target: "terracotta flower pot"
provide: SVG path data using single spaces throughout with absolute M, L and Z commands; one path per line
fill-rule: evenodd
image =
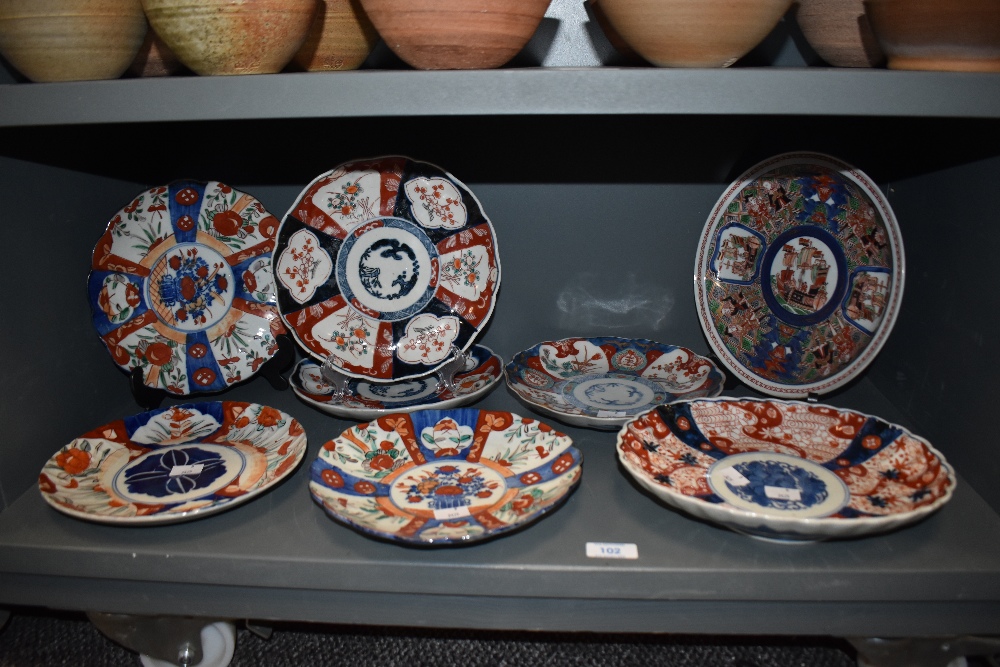
M 866 0 L 865 5 L 874 33 L 887 57 L 887 66 L 892 69 L 962 71 L 1000 71 L 1000 0 Z
M 651 63 L 665 67 L 728 67 L 758 45 L 775 28 L 794 0 L 600 0 L 601 7 L 613 27 L 634 50 Z
M 796 20 L 807 42 L 826 63 L 839 67 L 872 67 L 881 65 L 886 60 L 873 32 L 862 0 L 798 0 Z
M 378 40 L 378 34 L 358 0 L 321 0 L 319 8 L 314 18 L 305 41 L 294 57 L 294 62 L 303 69 L 309 71 L 355 70 L 367 59 Z
M 273 73 L 281 71 L 290 61 L 304 42 L 317 6 L 317 0 L 142 0 L 150 25 L 185 66 L 200 75 L 227 75 Z
M 488 69 L 502 66 L 520 52 L 536 31 L 549 5 L 551 0 L 361 0 L 362 6 L 388 47 L 405 62 L 418 69 Z
M 13 67 L 30 80 L 38 82 L 113 79 L 122 75 L 136 56 L 147 30 L 147 23 L 139 0 L 0 0 L 0 52 Z

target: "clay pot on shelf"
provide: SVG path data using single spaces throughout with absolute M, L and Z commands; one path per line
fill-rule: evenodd
M 317 7 L 317 0 L 141 0 L 150 25 L 183 65 L 199 75 L 229 75 L 277 73 L 287 65 L 304 42 Z
M 762 0 L 734 2 L 730 0 L 600 0 L 601 7 L 614 29 L 636 52 L 652 64 L 663 67 L 727 67 L 752 50 L 773 30 L 791 5 L 794 0 Z
M 139 0 L 1 0 L 0 5 L 0 52 L 9 64 L 31 81 L 40 82 L 114 79 L 123 75 L 135 57 L 147 31 L 147 23 Z
M 865 6 L 875 35 L 887 58 L 887 65 L 890 69 L 983 72 L 1000 72 L 1000 0 L 865 0 Z
M 369 56 L 378 40 L 378 34 L 358 0 L 321 0 L 305 41 L 294 57 L 295 64 L 302 69 L 309 71 L 356 70 Z
M 588 4 L 589 12 L 613 48 L 630 64 L 645 64 L 644 60 L 639 54 L 634 51 L 609 22 L 598 0 L 588 0 Z
M 361 0 L 362 6 L 388 47 L 406 63 L 417 69 L 490 69 L 504 65 L 520 52 L 538 29 L 551 0 L 399 0 Z
M 128 69 L 131 75 L 139 77 L 149 77 L 168 76 L 178 71 L 182 67 L 176 56 L 159 37 L 154 30 L 148 30 L 144 41 L 140 48 L 138 53 Z
M 827 64 L 838 67 L 878 67 L 884 62 L 885 57 L 874 35 L 862 0 L 798 0 L 796 20 L 806 41 Z

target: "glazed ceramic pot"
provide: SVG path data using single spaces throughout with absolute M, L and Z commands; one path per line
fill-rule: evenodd
M 200 75 L 262 74 L 279 72 L 287 65 L 304 42 L 317 7 L 317 0 L 142 0 L 150 25 L 185 66 Z
M 634 50 L 651 63 L 663 67 L 728 67 L 758 45 L 775 27 L 792 4 L 792 0 L 767 0 L 734 2 L 730 0 L 600 0 L 604 12 L 613 27 Z
M 796 20 L 807 42 L 826 63 L 839 67 L 872 67 L 882 65 L 885 57 L 876 39 L 865 11 L 863 0 L 798 0 Z
M 356 70 L 370 54 L 378 40 L 378 34 L 358 0 L 326 0 L 321 1 L 304 43 L 294 57 L 295 64 L 307 71 Z
M 499 67 L 507 63 L 526 45 L 537 29 L 551 0 L 427 0 L 361 0 L 364 9 L 389 48 L 406 63 L 418 69 L 486 69 Z
M 139 0 L 1 0 L 0 5 L 0 52 L 13 67 L 30 80 L 38 82 L 113 79 L 123 75 L 136 55 L 147 31 L 147 23 Z
M 887 58 L 887 65 L 890 69 L 957 71 L 1000 71 L 1000 3 L 995 0 L 950 0 L 943 2 L 936 0 L 866 0 L 865 5 L 874 33 Z
M 181 64 L 177 57 L 153 30 L 148 30 L 144 41 L 128 70 L 131 75 L 141 77 L 148 77 L 167 76 L 173 74 L 181 68 Z
M 642 64 L 643 60 L 621 36 L 609 22 L 598 0 L 588 0 L 588 4 L 589 12 L 592 17 L 613 48 L 630 64 Z

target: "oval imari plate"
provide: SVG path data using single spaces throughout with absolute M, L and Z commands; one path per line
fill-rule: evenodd
M 957 477 L 942 455 L 923 439 L 904 428 L 870 415 L 814 403 L 775 400 L 718 398 L 683 401 L 661 406 L 632 420 L 618 432 L 617 454 L 626 471 L 659 499 L 694 516 L 752 536 L 780 541 L 810 541 L 855 537 L 888 531 L 918 521 L 943 506 L 952 497 Z
M 582 455 L 567 436 L 538 421 L 502 411 L 468 409 L 427 410 L 404 414 L 393 414 L 353 427 L 323 446 L 311 469 L 310 490 L 314 499 L 331 517 L 368 535 L 404 543 L 426 545 L 450 545 L 472 543 L 501 535 L 534 522 L 566 501 L 582 477 Z
M 94 326 L 116 363 L 127 372 L 139 368 L 145 385 L 178 395 L 220 391 L 255 374 L 279 349 L 275 336 L 285 331 L 277 311 L 275 289 L 271 269 L 271 254 L 279 223 L 257 199 L 219 182 L 179 181 L 144 191 L 114 216 L 94 250 L 88 289 Z
M 686 348 L 647 340 L 612 337 L 572 338 L 543 342 L 515 355 L 505 369 L 506 383 L 515 395 L 530 407 L 573 425 L 602 429 L 616 429 L 636 415 L 656 405 L 686 398 L 718 396 L 722 391 L 726 376 L 711 361 Z
M 98 427 L 67 444 L 44 465 L 38 481 L 43 498 L 58 511 L 88 521 L 117 525 L 173 523 L 202 517 L 233 507 L 269 490 L 294 471 L 306 452 L 306 436 L 303 427 L 289 415 L 272 407 L 243 402 L 206 402 L 181 405 L 142 413 Z
M 289 379 L 293 392 L 307 404 L 334 416 L 361 421 L 373 419 L 393 412 L 410 412 L 420 409 L 447 409 L 469 404 L 480 399 L 496 386 L 503 374 L 503 361 L 489 349 L 479 345 L 473 345 L 467 353 L 468 357 L 464 368 L 455 372 L 451 387 L 440 381 L 437 375 L 386 383 L 374 383 L 356 379 L 348 380 L 346 395 L 337 397 L 335 387 L 324 380 L 321 365 L 311 359 L 300 360 Z
M 307 186 L 282 220 L 273 262 L 280 314 L 306 352 L 321 362 L 329 359 L 347 376 L 386 382 L 425 376 L 447 363 L 457 349 L 466 351 L 492 314 L 501 276 L 494 228 L 471 191 L 450 174 L 433 165 L 397 156 L 349 162 L 321 175 Z
M 787 153 L 753 166 L 731 185 L 712 211 L 700 238 L 695 267 L 695 298 L 701 325 L 712 348 L 723 362 L 742 382 L 764 393 L 792 399 L 831 392 L 855 378 L 869 365 L 890 335 L 901 305 L 905 274 L 902 238 L 893 211 L 876 185 L 862 172 L 834 158 L 817 153 Z

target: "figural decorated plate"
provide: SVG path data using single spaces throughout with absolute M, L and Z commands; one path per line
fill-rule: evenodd
M 279 222 L 254 198 L 219 182 L 180 181 L 146 190 L 116 214 L 94 250 L 88 289 L 94 326 L 116 363 L 125 371 L 140 370 L 144 384 L 177 395 L 219 391 L 251 376 L 279 350 L 275 336 L 285 332 L 278 313 L 271 269 L 271 254 Z
M 381 415 L 394 412 L 411 412 L 418 409 L 446 409 L 468 404 L 480 399 L 496 386 L 503 374 L 503 361 L 489 349 L 479 345 L 472 345 L 460 366 L 446 376 L 440 370 L 436 375 L 388 383 L 373 383 L 356 379 L 348 380 L 340 391 L 324 377 L 321 365 L 310 359 L 300 360 L 290 378 L 290 383 L 297 396 L 308 404 L 334 416 L 361 421 L 374 419 Z
M 461 182 L 436 166 L 400 157 L 384 157 L 347 163 L 321 175 L 305 188 L 281 222 L 274 259 L 279 312 L 300 344 L 321 363 L 329 361 L 347 376 L 384 382 L 428 376 L 470 345 L 491 316 L 501 277 L 494 229 L 475 196 Z
M 722 391 L 725 376 L 712 362 L 686 348 L 640 339 L 598 337 L 594 338 L 572 338 L 544 342 L 517 354 L 505 368 L 507 386 L 529 407 L 573 425 L 603 429 L 616 429 L 633 417 L 659 404 L 686 398 L 718 396 Z
M 701 325 L 713 350 L 740 381 L 763 393 L 790 398 L 826 393 L 843 386 L 867 367 L 885 343 L 899 312 L 905 276 L 903 244 L 893 211 L 875 184 L 862 172 L 829 156 L 813 153 L 787 153 L 755 165 L 730 186 L 712 211 L 700 238 L 695 267 L 695 298 Z
M 387 415 L 351 428 L 323 446 L 311 469 L 310 490 L 314 499 L 331 517 L 368 535 L 404 543 L 424 545 L 448 545 L 470 543 L 502 535 L 537 520 L 566 501 L 582 476 L 582 456 L 569 437 L 540 422 L 505 412 L 465 408 L 445 411 L 429 410 Z
M 306 452 L 306 435 L 301 425 L 287 414 L 271 407 L 246 402 L 206 402 L 181 405 L 137 414 L 94 429 L 67 444 L 44 465 L 38 481 L 43 498 L 58 511 L 81 519 L 113 525 L 142 525 L 172 523 L 201 517 L 231 508 L 269 490 L 293 472 Z
M 666 503 L 692 515 L 753 536 L 784 541 L 812 541 L 859 536 L 886 531 L 917 521 L 938 509 L 950 499 L 956 484 L 955 474 L 942 455 L 925 440 L 902 427 L 860 413 L 807 402 L 724 398 L 683 401 L 655 408 L 626 424 L 619 432 L 617 442 L 618 459 L 637 482 Z

